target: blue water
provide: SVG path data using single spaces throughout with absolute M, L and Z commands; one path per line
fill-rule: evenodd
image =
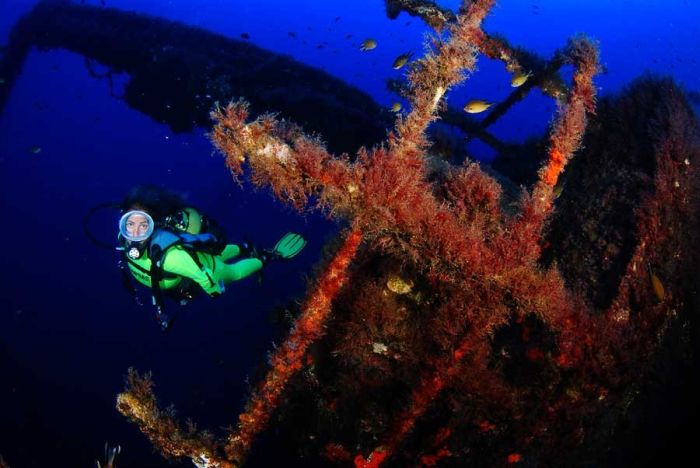
M 152 451 L 142 434 L 114 410 L 115 395 L 123 388 L 123 376 L 129 366 L 153 372 L 161 402 L 174 404 L 182 414 L 212 429 L 233 424 L 247 396 L 246 377 L 258 375 L 272 342 L 285 332 L 276 310 L 301 297 L 324 243 L 339 227 L 319 214 L 303 216 L 279 204 L 266 192 L 237 187 L 202 129 L 177 135 L 112 95 L 107 80 L 91 77 L 81 56 L 65 50 L 31 50 L 0 117 L 0 240 L 3 275 L 0 291 L 0 453 L 12 467 L 52 466 L 87 467 L 99 456 L 105 441 L 124 446 L 119 466 L 192 466 L 188 463 L 168 465 Z M 165 335 L 156 325 L 149 307 L 138 307 L 122 287 L 115 254 L 92 245 L 82 232 L 83 214 L 98 203 L 120 200 L 129 188 L 139 183 L 157 183 L 185 193 L 191 202 L 220 221 L 233 240 L 248 237 L 260 245 L 271 245 L 289 229 L 306 234 L 309 242 L 304 252 L 292 262 L 270 266 L 261 285 L 251 278 L 230 286 L 223 298 L 200 298 L 181 312 L 173 329 Z M 389 107 L 397 98 L 385 89 L 385 79 L 402 75 L 390 67 L 396 55 L 410 51 L 420 57 L 428 28 L 419 20 L 403 13 L 395 20 L 386 19 L 382 0 L 356 2 L 321 0 L 275 1 L 149 1 L 107 0 L 105 6 L 172 19 L 235 39 L 245 32 L 251 43 L 321 69 L 366 92 L 382 106 Z M 574 34 L 583 33 L 599 41 L 604 72 L 595 79 L 601 95 L 615 93 L 640 74 L 649 72 L 671 76 L 688 91 L 700 91 L 700 56 L 695 29 L 700 19 L 700 2 L 688 0 L 500 0 L 485 23 L 485 30 L 504 34 L 510 42 L 548 57 Z M 553 103 L 535 91 L 492 128 L 501 139 L 517 141 L 544 133 L 552 119 Z M 509 77 L 501 63 L 481 58 L 476 74 L 448 96 L 450 104 L 460 107 L 471 98 L 501 100 L 510 92 Z M 12 27 L 37 2 L 21 0 L 0 1 L 0 45 L 6 42 Z M 101 212 L 93 221 L 93 233 L 109 242 L 115 236 L 117 212 Z M 361 40 L 375 38 L 379 47 L 369 52 L 358 51 Z M 469 148 L 475 158 L 488 159 L 488 152 L 477 145 Z M 112 85 L 117 94 L 129 77 L 116 75 Z M 439 2 L 455 9 L 457 0 Z

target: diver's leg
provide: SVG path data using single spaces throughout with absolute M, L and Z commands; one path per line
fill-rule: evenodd
M 239 246 L 234 244 L 228 244 L 221 253 L 217 257 L 224 261 L 224 262 L 236 257 L 241 254 L 241 250 Z
M 245 278 L 255 273 L 261 269 L 263 265 L 262 261 L 256 258 L 247 258 L 232 264 L 225 263 L 218 256 L 214 258 L 215 266 L 213 270 L 214 280 L 217 282 L 223 280 L 225 284 Z

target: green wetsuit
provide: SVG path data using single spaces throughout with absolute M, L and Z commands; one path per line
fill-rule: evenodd
M 180 284 L 184 278 L 188 278 L 200 285 L 202 289 L 210 295 L 217 295 L 223 293 L 223 286 L 231 282 L 245 278 L 260 270 L 263 265 L 262 261 L 256 258 L 247 258 L 231 264 L 225 263 L 241 254 L 240 247 L 234 244 L 228 244 L 218 256 L 203 252 L 185 250 L 181 245 L 176 245 L 169 248 L 164 252 L 162 266 L 162 277 L 159 283 L 160 290 L 165 290 L 174 288 Z M 130 271 L 137 281 L 150 288 L 151 284 L 150 268 L 152 262 L 146 250 L 139 259 L 127 258 Z M 202 216 L 194 207 L 186 207 L 181 212 L 183 219 L 182 232 L 193 234 L 200 234 L 202 227 Z M 194 259 L 192 255 L 196 256 L 201 268 Z
M 260 270 L 263 264 L 261 260 L 254 258 L 247 258 L 234 263 L 225 263 L 240 254 L 240 248 L 234 244 L 228 244 L 221 254 L 216 256 L 201 252 L 188 252 L 183 247 L 178 245 L 168 248 L 164 254 L 162 267 L 163 275 L 159 285 L 162 290 L 174 288 L 185 278 L 189 278 L 198 284 L 209 296 L 223 293 L 222 285 L 245 278 Z M 137 281 L 150 288 L 151 284 L 150 270 L 152 261 L 145 252 L 139 259 L 128 259 L 128 264 L 131 272 Z M 201 267 L 193 259 L 192 255 L 196 255 Z

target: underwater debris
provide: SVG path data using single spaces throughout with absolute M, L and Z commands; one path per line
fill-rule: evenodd
M 455 21 L 455 13 L 448 8 L 444 8 L 431 1 L 421 0 L 385 0 L 386 13 L 389 18 L 393 19 L 397 18 L 402 10 L 412 16 L 419 16 L 431 27 L 440 32 L 448 23 Z M 410 21 L 405 24 L 410 24 Z
M 323 71 L 252 44 L 249 37 L 255 31 L 246 31 L 248 39 L 230 38 L 205 29 L 166 19 L 113 8 L 102 8 L 66 1 L 53 2 L 44 1 L 36 3 L 14 26 L 8 37 L 7 54 L 0 54 L 0 77 L 6 81 L 0 88 L 0 113 L 4 107 L 29 53 L 35 47 L 44 50 L 68 50 L 85 58 L 89 73 L 91 62 L 99 63 L 109 71 L 94 77 L 109 82 L 111 90 L 114 75 L 124 74 L 123 95 L 112 94 L 131 108 L 147 115 L 157 122 L 165 124 L 175 133 L 189 132 L 196 128 L 211 128 L 209 113 L 214 102 L 226 102 L 233 96 L 246 96 L 255 112 L 262 112 L 272 107 L 290 120 L 304 123 L 304 131 L 321 134 L 333 151 L 355 153 L 360 144 L 378 144 L 384 137 L 392 117 L 365 92 Z M 343 126 L 337 125 L 337 115 L 343 115 Z M 314 102 L 314 111 L 310 112 L 308 102 Z M 182 73 L 173 70 L 187 70 Z
M 555 59 L 574 66 L 572 86 L 557 98 L 558 108 L 533 187 L 523 189 L 512 210 L 503 209 L 502 185 L 477 165 L 452 166 L 445 162 L 443 171 L 429 172 L 426 127 L 437 118 L 445 94 L 475 68 L 477 53 L 486 42 L 480 24 L 495 2 L 488 0 L 465 1 L 455 22 L 447 24 L 446 40 L 417 62 L 409 77 L 410 113 L 397 119 L 395 128 L 382 145 L 359 151 L 355 159 L 333 156 L 320 140 L 269 114 L 253 118 L 244 99 L 214 109 L 212 116 L 216 124 L 210 136 L 236 179 L 248 174 L 256 187 L 269 187 L 276 197 L 303 212 L 310 203 L 349 226 L 309 294 L 287 340 L 273 353 L 268 374 L 255 389 L 233 431 L 214 448 L 232 463 L 244 463 L 255 440 L 276 414 L 275 432 L 323 455 L 348 458 L 344 447 L 354 447 L 354 466 L 411 466 L 419 460 L 435 461 L 438 454 L 456 465 L 470 462 L 490 466 L 524 462 L 556 467 L 570 461 L 573 454 L 595 459 L 604 450 L 594 433 L 624 412 L 664 331 L 685 305 L 680 290 L 683 273 L 693 268 L 691 249 L 697 234 L 697 127 L 689 124 L 680 106 L 671 106 L 673 128 L 656 139 L 643 196 L 637 196 L 632 241 L 618 282 L 611 285 L 613 302 L 598 310 L 581 296 L 582 270 L 567 270 L 559 255 L 544 263 L 543 250 L 554 252 L 562 245 L 556 238 L 545 248 L 546 229 L 555 213 L 577 214 L 577 205 L 553 212 L 555 190 L 563 170 L 581 148 L 591 118 L 598 112 L 593 78 L 599 70 L 596 44 L 584 37 L 572 38 Z M 383 282 L 398 263 L 420 287 L 422 300 L 387 293 Z M 630 267 L 648 258 L 664 272 L 669 303 L 653 301 L 646 272 Z M 563 206 L 579 194 L 578 204 L 589 194 L 577 190 L 574 183 L 601 184 L 595 172 L 567 174 L 567 192 L 558 200 Z M 615 261 L 616 243 L 605 239 L 607 219 L 590 225 L 606 262 Z M 582 235 L 586 222 L 567 223 L 562 237 Z M 583 265 L 581 245 L 569 244 L 570 265 Z M 284 160 L 264 155 L 265 147 L 288 148 Z M 599 171 L 609 154 L 592 144 Z M 616 200 L 610 196 L 594 199 L 599 211 Z M 538 82 L 533 76 L 517 92 Z M 285 419 L 285 410 L 297 417 Z M 506 328 L 507 341 L 499 340 Z
M 406 294 L 411 292 L 414 283 L 410 280 L 407 281 L 396 275 L 390 275 L 386 283 L 387 288 L 391 291 L 397 294 Z
M 126 377 L 126 389 L 117 396 L 116 406 L 118 411 L 132 421 L 139 425 L 142 431 L 166 459 L 174 458 L 187 457 L 201 464 L 205 460 L 213 466 L 220 468 L 233 468 L 235 465 L 218 455 L 218 448 L 212 435 L 205 431 L 198 431 L 194 423 L 189 423 L 186 429 L 181 428 L 176 420 L 172 408 L 164 411 L 159 408 L 152 390 L 153 384 L 150 373 L 139 375 L 134 368 L 130 368 Z

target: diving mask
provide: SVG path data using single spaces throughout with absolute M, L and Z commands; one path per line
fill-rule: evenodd
M 154 222 L 151 216 L 146 212 L 138 210 L 133 210 L 124 214 L 119 221 L 119 230 L 122 237 L 128 241 L 133 242 L 140 242 L 146 240 L 153 234 L 154 228 Z
M 154 222 L 152 218 L 148 213 L 138 210 L 131 210 L 123 215 L 119 222 L 119 227 L 120 235 L 124 240 L 124 249 L 129 257 L 133 259 L 139 258 L 143 253 L 147 245 L 146 240 L 153 234 L 154 228 Z

